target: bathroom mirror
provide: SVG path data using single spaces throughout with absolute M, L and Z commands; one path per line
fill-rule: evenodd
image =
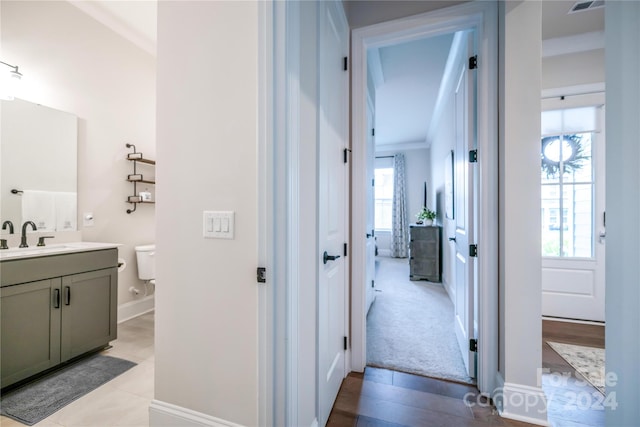
M 78 126 L 77 117 L 72 114 L 22 100 L 16 99 L 12 101 L 1 101 L 0 120 L 0 218 L 3 222 L 9 219 L 14 224 L 16 233 L 20 233 L 19 226 L 25 221 L 35 221 L 39 231 L 77 231 L 77 148 Z M 8 230 L 2 230 L 2 234 L 8 234 Z

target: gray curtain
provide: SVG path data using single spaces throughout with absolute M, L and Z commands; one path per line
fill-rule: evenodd
M 396 154 L 394 157 L 394 188 L 392 208 L 392 228 L 391 257 L 404 258 L 408 257 L 408 247 L 409 243 L 408 232 L 407 209 L 406 200 L 406 184 L 405 159 L 403 154 Z

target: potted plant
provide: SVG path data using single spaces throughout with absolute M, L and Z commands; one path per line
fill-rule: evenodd
M 419 211 L 416 215 L 417 220 L 416 223 L 419 224 L 432 225 L 436 217 L 436 212 L 431 210 L 426 207 L 423 207 L 420 212 Z

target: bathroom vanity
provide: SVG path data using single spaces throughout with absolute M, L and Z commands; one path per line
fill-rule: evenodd
M 79 242 L 45 247 L 17 248 L 0 251 L 0 303 L 1 377 L 0 386 L 3 388 L 87 353 L 107 346 L 117 335 L 117 275 L 118 253 L 116 244 Z

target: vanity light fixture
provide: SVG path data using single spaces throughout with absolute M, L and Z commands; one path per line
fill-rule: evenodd
M 8 68 L 8 70 L 3 70 L 0 74 L 0 99 L 5 100 L 13 100 L 16 89 L 22 77 L 22 75 L 19 71 L 17 66 L 12 65 L 2 61 L 0 63 Z

